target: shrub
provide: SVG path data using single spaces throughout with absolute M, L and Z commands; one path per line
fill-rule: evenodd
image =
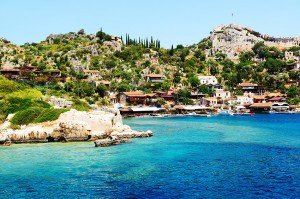
M 20 111 L 15 114 L 11 120 L 10 120 L 12 124 L 18 125 L 22 125 L 26 124 L 33 123 L 36 118 L 44 111 L 43 108 L 37 107 L 30 107 L 30 108 L 23 110 Z
M 72 106 L 72 108 L 76 109 L 78 111 L 88 111 L 92 108 L 84 101 L 82 101 L 78 99 L 73 99 L 72 101 L 74 102 Z
M 49 121 L 53 121 L 58 119 L 61 113 L 63 113 L 69 110 L 70 109 L 45 109 L 34 121 L 34 123 L 39 123 Z
M 11 113 L 15 113 L 19 111 L 25 110 L 31 107 L 50 108 L 50 105 L 47 103 L 41 100 L 33 100 L 30 98 L 11 97 L 10 97 L 6 100 L 1 102 L 0 105 L 0 113 L 2 113 L 6 116 Z

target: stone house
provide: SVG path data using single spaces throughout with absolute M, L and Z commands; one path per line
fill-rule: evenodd
M 83 75 L 87 76 L 89 80 L 90 79 L 99 79 L 100 76 L 99 71 L 100 70 L 83 70 Z
M 145 81 L 148 82 L 154 83 L 163 82 L 165 78 L 165 77 L 164 75 L 156 74 L 146 74 L 148 75 L 144 75 Z
M 294 53 L 290 51 L 285 51 L 284 54 L 284 59 L 287 60 L 294 60 Z

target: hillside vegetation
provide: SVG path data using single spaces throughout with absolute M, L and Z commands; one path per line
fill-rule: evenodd
M 31 66 L 31 72 L 27 73 L 21 84 L 16 85 L 12 83 L 8 88 L 1 89 L 0 95 L 8 95 L 4 97 L 7 101 L 10 95 L 24 99 L 24 93 L 29 93 L 30 99 L 41 97 L 41 93 L 52 95 L 85 98 L 88 103 L 108 104 L 108 100 L 104 96 L 107 91 L 116 92 L 140 90 L 149 93 L 156 91 L 167 91 L 171 86 L 177 90 L 192 89 L 198 89 L 206 94 L 212 93 L 195 78 L 199 75 L 211 75 L 216 76 L 220 83 L 228 90 L 238 93 L 237 84 L 244 82 L 256 83 L 268 91 L 289 92 L 285 85 L 290 81 L 300 81 L 300 71 L 292 71 L 291 67 L 295 60 L 285 60 L 284 51 L 290 51 L 297 55 L 300 51 L 300 47 L 279 48 L 267 45 L 258 32 L 246 29 L 245 35 L 253 37 L 260 37 L 256 43 L 253 39 L 253 47 L 240 51 L 234 52 L 235 59 L 231 58 L 225 50 L 215 48 L 215 34 L 222 34 L 222 38 L 232 34 L 227 29 L 220 33 L 215 31 L 213 36 L 205 38 L 198 43 L 190 46 L 176 45 L 169 49 L 161 48 L 159 40 L 149 39 L 133 39 L 127 34 L 125 39 L 109 35 L 101 30 L 94 34 L 87 34 L 83 30 L 57 35 L 50 35 L 46 40 L 39 43 L 28 43 L 21 46 L 14 45 L 4 39 L 0 40 L 0 61 L 1 68 L 24 68 Z M 162 74 L 166 77 L 163 82 L 151 83 L 145 81 L 145 74 Z M 93 81 L 105 80 L 110 82 L 109 87 L 102 85 L 92 86 Z M 99 70 L 99 76 L 92 78 L 84 70 Z M 59 77 L 48 76 L 52 72 L 60 72 Z M 4 111 L 3 115 L 7 115 L 9 111 Z M 36 87 L 39 91 L 30 89 Z M 289 96 L 294 99 L 298 96 Z

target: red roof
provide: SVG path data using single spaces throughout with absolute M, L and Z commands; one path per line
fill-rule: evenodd
M 278 101 L 286 98 L 282 97 L 273 97 L 268 100 L 270 101 Z
M 274 104 L 272 103 L 255 103 L 250 106 L 252 108 L 268 108 L 272 106 Z
M 163 75 L 159 74 L 149 74 L 145 75 L 145 77 L 165 77 Z
M 145 97 L 145 95 L 141 92 L 123 92 L 126 96 L 135 97 Z
M 1 69 L 0 72 L 18 72 L 21 70 L 17 69 Z
M 257 96 L 253 96 L 252 98 L 258 100 L 263 100 L 267 98 L 265 96 L 255 95 Z
M 247 83 L 240 83 L 239 86 L 244 87 L 259 86 L 257 84 Z

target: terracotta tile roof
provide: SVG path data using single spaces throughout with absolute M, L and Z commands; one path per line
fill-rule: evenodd
M 284 97 L 285 95 L 286 94 L 276 93 L 269 93 L 268 92 L 267 97 L 271 98 L 269 97 Z
M 272 106 L 274 104 L 272 103 L 255 103 L 250 106 L 252 108 L 268 108 Z
M 179 105 L 176 105 L 172 108 L 177 109 L 183 109 L 183 107 Z
M 108 81 L 103 80 L 99 81 L 100 84 L 109 85 L 111 83 Z
M 21 70 L 17 69 L 1 69 L 0 72 L 18 72 Z
M 214 92 L 219 93 L 230 93 L 230 91 L 225 91 L 222 89 L 216 89 L 216 91 Z
M 266 97 L 264 96 L 257 95 L 252 97 L 253 99 L 262 100 L 266 99 Z
M 148 74 L 143 76 L 147 77 L 164 77 L 164 75 L 158 74 Z
M 244 87 L 257 86 L 259 85 L 256 84 L 248 83 L 244 82 L 246 83 L 240 83 L 239 86 Z
M 99 70 L 84 70 L 84 73 L 99 73 Z
M 205 100 L 210 101 L 217 101 L 217 98 L 213 97 L 207 97 L 209 98 L 205 98 Z
M 141 92 L 123 92 L 126 96 L 135 97 L 145 97 L 145 95 Z
M 272 101 L 278 101 L 286 98 L 282 97 L 273 97 L 267 100 Z
M 151 93 L 153 94 L 145 94 L 146 97 L 153 97 L 157 95 L 156 93 Z

